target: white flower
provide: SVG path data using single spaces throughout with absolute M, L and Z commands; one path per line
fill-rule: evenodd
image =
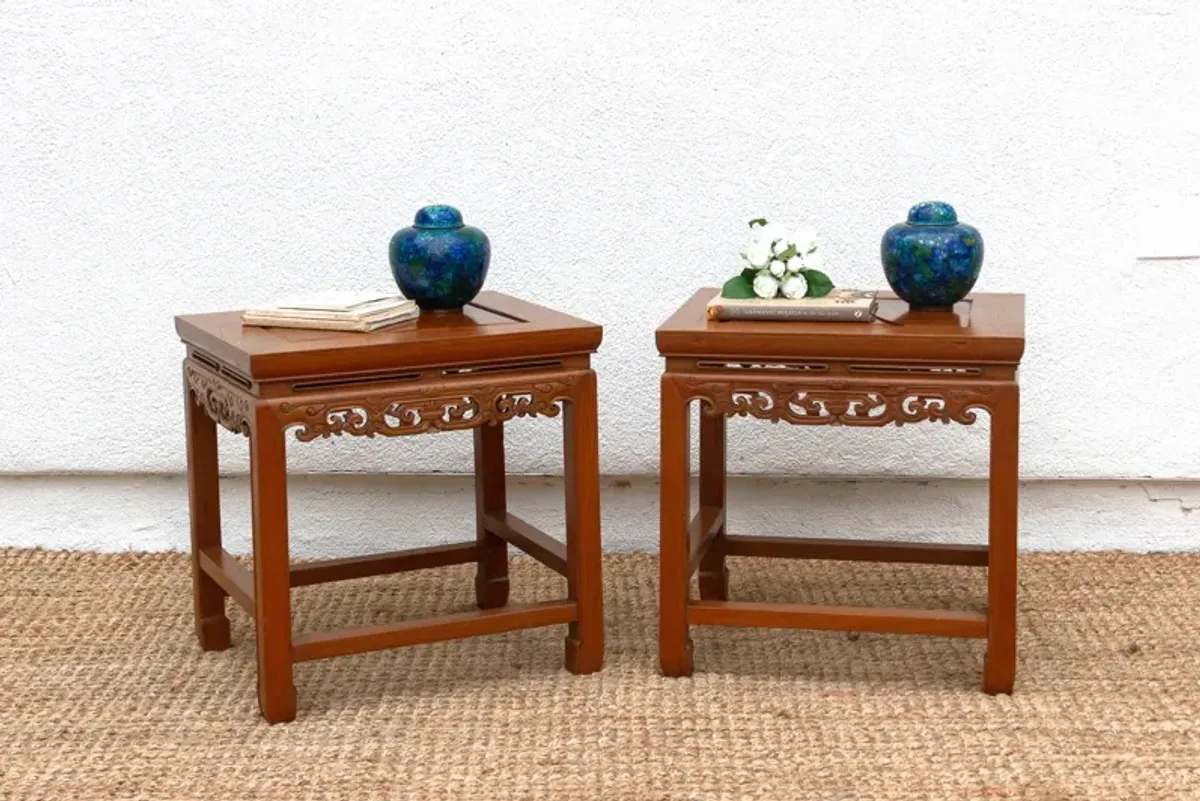
M 764 241 L 769 244 L 782 240 L 788 239 L 788 235 L 785 227 L 777 223 L 769 222 L 761 226 L 756 226 L 751 229 L 751 236 L 760 242 Z
M 801 273 L 790 275 L 782 282 L 782 292 L 785 297 L 791 299 L 798 299 L 804 297 L 808 289 L 807 281 Z
M 803 256 L 804 269 L 814 269 L 821 270 L 824 266 L 824 259 L 822 254 L 819 250 L 814 252 L 808 253 Z
M 757 234 L 761 227 L 755 226 L 750 229 L 745 241 L 742 251 L 747 252 L 756 247 L 760 242 L 764 241 L 762 237 Z
M 772 251 L 777 256 L 787 250 L 792 245 L 784 239 L 778 239 L 772 245 Z
M 789 273 L 797 273 L 804 269 L 805 269 L 805 263 L 801 256 L 797 255 L 789 259 L 786 263 L 786 268 Z
M 771 261 L 768 268 L 772 276 L 779 278 L 783 276 L 786 270 L 786 266 L 784 262 L 776 259 Z
M 818 246 L 818 232 L 811 226 L 803 226 L 793 235 L 793 241 L 797 248 L 798 253 L 802 254 L 806 254 Z
M 750 244 L 742 255 L 752 268 L 759 269 L 766 268 L 770 261 L 772 256 L 770 243 L 765 241 L 758 241 Z
M 761 298 L 768 299 L 774 298 L 777 294 L 779 287 L 779 281 L 768 272 L 764 271 L 759 273 L 755 278 L 753 282 L 753 289 L 756 295 Z

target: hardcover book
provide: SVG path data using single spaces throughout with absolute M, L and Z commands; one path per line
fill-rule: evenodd
M 737 320 L 810 321 L 849 322 L 872 322 L 877 306 L 877 292 L 872 290 L 834 289 L 822 298 L 803 298 L 794 300 L 782 298 L 767 299 L 757 298 L 748 299 L 726 298 L 718 293 L 707 305 L 707 315 L 709 319 L 722 321 Z

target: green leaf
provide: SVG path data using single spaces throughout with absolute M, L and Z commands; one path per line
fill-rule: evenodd
M 752 283 L 757 274 L 758 274 L 759 270 L 751 267 L 748 267 L 742 270 L 741 276 L 745 278 L 748 281 Z
M 812 269 L 802 272 L 807 281 L 808 287 L 805 297 L 822 298 L 834 289 L 834 285 L 831 280 L 825 273 Z
M 749 221 L 749 227 L 753 228 L 757 225 L 760 226 L 764 226 L 769 222 L 764 218 L 757 218 Z
M 722 297 L 729 298 L 743 299 L 755 297 L 751 278 L 743 274 L 730 279 L 723 285 L 722 292 Z
M 798 254 L 795 244 L 791 244 L 783 251 L 774 257 L 774 258 L 785 262 Z

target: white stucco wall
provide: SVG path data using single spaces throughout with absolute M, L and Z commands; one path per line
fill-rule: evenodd
M 882 286 L 878 238 L 915 200 L 944 198 L 983 232 L 988 248 L 978 289 L 1028 293 L 1028 344 L 1023 370 L 1022 475 L 1027 478 L 1200 480 L 1200 315 L 1196 314 L 1200 261 L 1136 261 L 1133 197 L 1142 191 L 1200 194 L 1200 4 L 1183 0 L 944 2 L 938 4 L 717 2 L 461 3 L 153 3 L 113 0 L 0 2 L 0 190 L 0 473 L 177 472 L 184 466 L 175 313 L 225 309 L 314 288 L 388 287 L 387 239 L 428 201 L 456 203 L 494 242 L 489 288 L 519 294 L 604 324 L 606 339 L 599 355 L 602 470 L 611 475 L 652 473 L 657 465 L 657 374 L 653 330 L 695 286 L 718 283 L 733 271 L 746 220 L 758 215 L 821 227 L 833 276 L 841 285 Z M 736 472 L 970 478 L 986 474 L 986 428 L 914 427 L 880 432 L 800 431 L 749 423 L 735 427 L 732 467 Z M 291 448 L 298 471 L 457 472 L 469 469 L 469 436 L 440 436 L 387 443 L 346 441 Z M 554 473 L 561 465 L 555 425 L 513 426 L 510 464 L 519 473 Z M 228 470 L 246 469 L 244 443 L 224 439 Z

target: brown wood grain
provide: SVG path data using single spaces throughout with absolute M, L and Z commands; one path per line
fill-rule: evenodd
M 1017 621 L 1018 506 L 1019 390 L 1014 384 L 1002 393 L 993 412 L 991 435 L 991 457 L 989 477 L 988 644 L 983 685 L 989 694 L 1012 693 L 1015 681 L 1017 654 Z
M 297 635 L 292 650 L 292 658 L 297 662 L 406 646 L 571 622 L 577 617 L 576 604 L 570 601 L 551 601 L 524 605 L 512 605 L 496 609 L 486 609 L 432 618 L 334 631 Z
M 509 596 L 509 573 L 507 543 L 495 532 L 489 529 L 488 520 L 493 516 L 505 516 L 507 507 L 507 490 L 503 423 L 482 425 L 474 429 L 475 496 L 477 560 L 475 586 L 477 606 L 482 609 L 502 607 L 507 604 Z
M 234 557 L 221 547 L 212 545 L 201 547 L 197 553 L 200 564 L 205 573 L 221 587 L 227 595 L 251 615 L 255 614 L 255 589 L 253 575 Z
M 565 544 L 554 539 L 522 519 L 510 513 L 491 513 L 485 516 L 484 521 L 487 530 L 494 533 L 503 542 L 511 544 L 561 575 L 568 575 L 568 556 Z
M 977 566 L 988 566 L 988 547 L 984 545 L 903 542 L 779 536 L 763 536 L 727 535 L 725 541 L 726 554 L 734 556 L 800 559 L 816 559 L 908 563 Z
M 704 306 L 717 289 L 699 290 L 655 332 L 666 366 L 661 386 L 660 520 L 660 667 L 666 676 L 687 676 L 693 670 L 692 624 L 827 629 L 975 637 L 988 639 L 983 686 L 988 693 L 1012 692 L 1016 667 L 1018 436 L 1017 366 L 1024 351 L 1024 296 L 978 293 L 948 312 L 912 312 L 893 296 L 882 299 L 879 313 L 893 323 L 709 321 Z M 992 417 L 988 546 L 727 534 L 726 462 L 726 419 L 746 417 L 805 426 L 877 427 L 932 422 L 974 424 L 982 413 Z M 727 556 L 883 561 L 988 567 L 988 613 L 970 611 L 879 609 L 773 603 L 741 603 L 728 600 Z M 689 523 L 689 407 L 694 400 L 700 408 L 700 513 Z M 690 575 L 699 566 L 700 600 L 689 599 Z
M 586 354 L 597 350 L 603 335 L 598 325 L 498 293 L 484 291 L 460 314 L 423 314 L 416 319 L 367 333 L 241 326 L 241 310 L 180 316 L 174 321 L 180 338 L 255 380 L 301 379 L 312 380 L 318 376 L 437 366 L 545 358 L 568 354 Z
M 478 546 L 474 541 L 445 545 L 432 546 L 361 556 L 303 562 L 290 565 L 290 584 L 293 588 L 322 583 L 341 581 L 473 562 L 477 560 Z
M 725 506 L 704 505 L 703 501 L 696 514 L 692 519 L 688 527 L 689 556 L 688 561 L 688 576 L 692 576 L 702 563 L 717 546 L 718 535 L 725 527 Z
M 195 619 L 201 647 L 212 650 L 230 645 L 223 600 L 228 596 L 248 608 L 255 620 L 259 709 L 269 723 L 293 720 L 297 709 L 293 677 L 294 661 L 544 625 L 567 624 L 565 668 L 583 674 L 601 669 L 604 648 L 596 381 L 589 359 L 603 337 L 598 325 L 498 293 L 483 293 L 461 314 L 434 314 L 368 334 L 241 326 L 239 312 L 179 316 L 175 327 L 189 350 L 184 365 Z M 388 437 L 471 430 L 475 439 L 476 541 L 290 565 L 285 435 L 303 442 L 332 437 Z M 477 563 L 476 600 L 482 610 L 472 614 L 292 637 L 290 588 L 469 562 Z M 508 512 L 503 427 L 513 420 L 539 416 L 563 418 L 566 486 L 566 543 L 559 543 Z M 222 549 L 217 488 L 216 425 L 250 437 L 254 570 L 248 570 Z M 508 541 L 567 576 L 568 598 L 543 604 L 508 606 Z
M 726 419 L 724 415 L 706 414 L 703 404 L 699 404 L 699 441 L 700 449 L 699 502 L 702 509 L 716 509 L 719 513 L 719 519 L 706 535 L 710 537 L 698 562 L 698 587 L 701 600 L 726 600 L 728 592 L 728 570 L 726 564 L 725 538 L 727 534 L 726 515 Z M 697 558 L 697 547 L 692 547 L 692 562 Z M 689 574 L 693 567 L 689 563 Z
M 907 305 L 888 293 L 880 293 L 879 315 L 903 324 L 863 323 L 775 321 L 710 321 L 706 315 L 706 304 L 720 289 L 713 287 L 699 290 L 656 330 L 656 343 L 662 356 L 718 356 L 752 360 L 770 357 L 804 360 L 846 359 L 894 361 L 992 363 L 1018 363 L 1024 350 L 1024 295 L 979 293 L 956 306 L 956 313 L 921 314 L 907 320 Z
M 284 436 L 270 407 L 263 402 L 256 406 L 250 434 L 255 621 L 258 664 L 258 691 L 260 712 L 267 721 L 273 723 L 291 721 L 296 715 L 296 705 L 291 654 L 290 575 L 288 538 L 287 475 Z
M 577 386 L 575 396 L 564 407 L 564 461 L 568 597 L 577 604 L 577 619 L 569 625 L 566 646 L 566 668 L 575 674 L 588 674 L 599 670 L 602 666 L 605 641 L 603 607 L 601 525 L 599 491 L 599 451 L 597 381 L 596 374 L 589 370 Z
M 693 670 L 693 645 L 689 635 L 687 614 L 690 577 L 688 569 L 690 558 L 689 520 L 690 436 L 687 403 L 675 382 L 668 376 L 663 376 L 661 388 L 660 453 L 660 516 L 659 659 L 661 672 L 667 676 L 690 676 Z
M 184 392 L 188 483 L 195 629 L 201 648 L 205 650 L 224 650 L 231 645 L 230 625 L 225 610 L 226 591 L 204 568 L 201 554 L 204 549 L 221 549 L 222 540 L 218 478 L 218 455 L 215 422 L 196 401 L 187 380 L 185 362 L 184 375 Z
M 689 605 L 688 614 L 690 623 L 718 626 L 730 626 L 896 633 L 978 638 L 987 637 L 987 616 L 981 613 L 969 611 L 858 607 L 819 605 L 785 604 L 701 600 Z

